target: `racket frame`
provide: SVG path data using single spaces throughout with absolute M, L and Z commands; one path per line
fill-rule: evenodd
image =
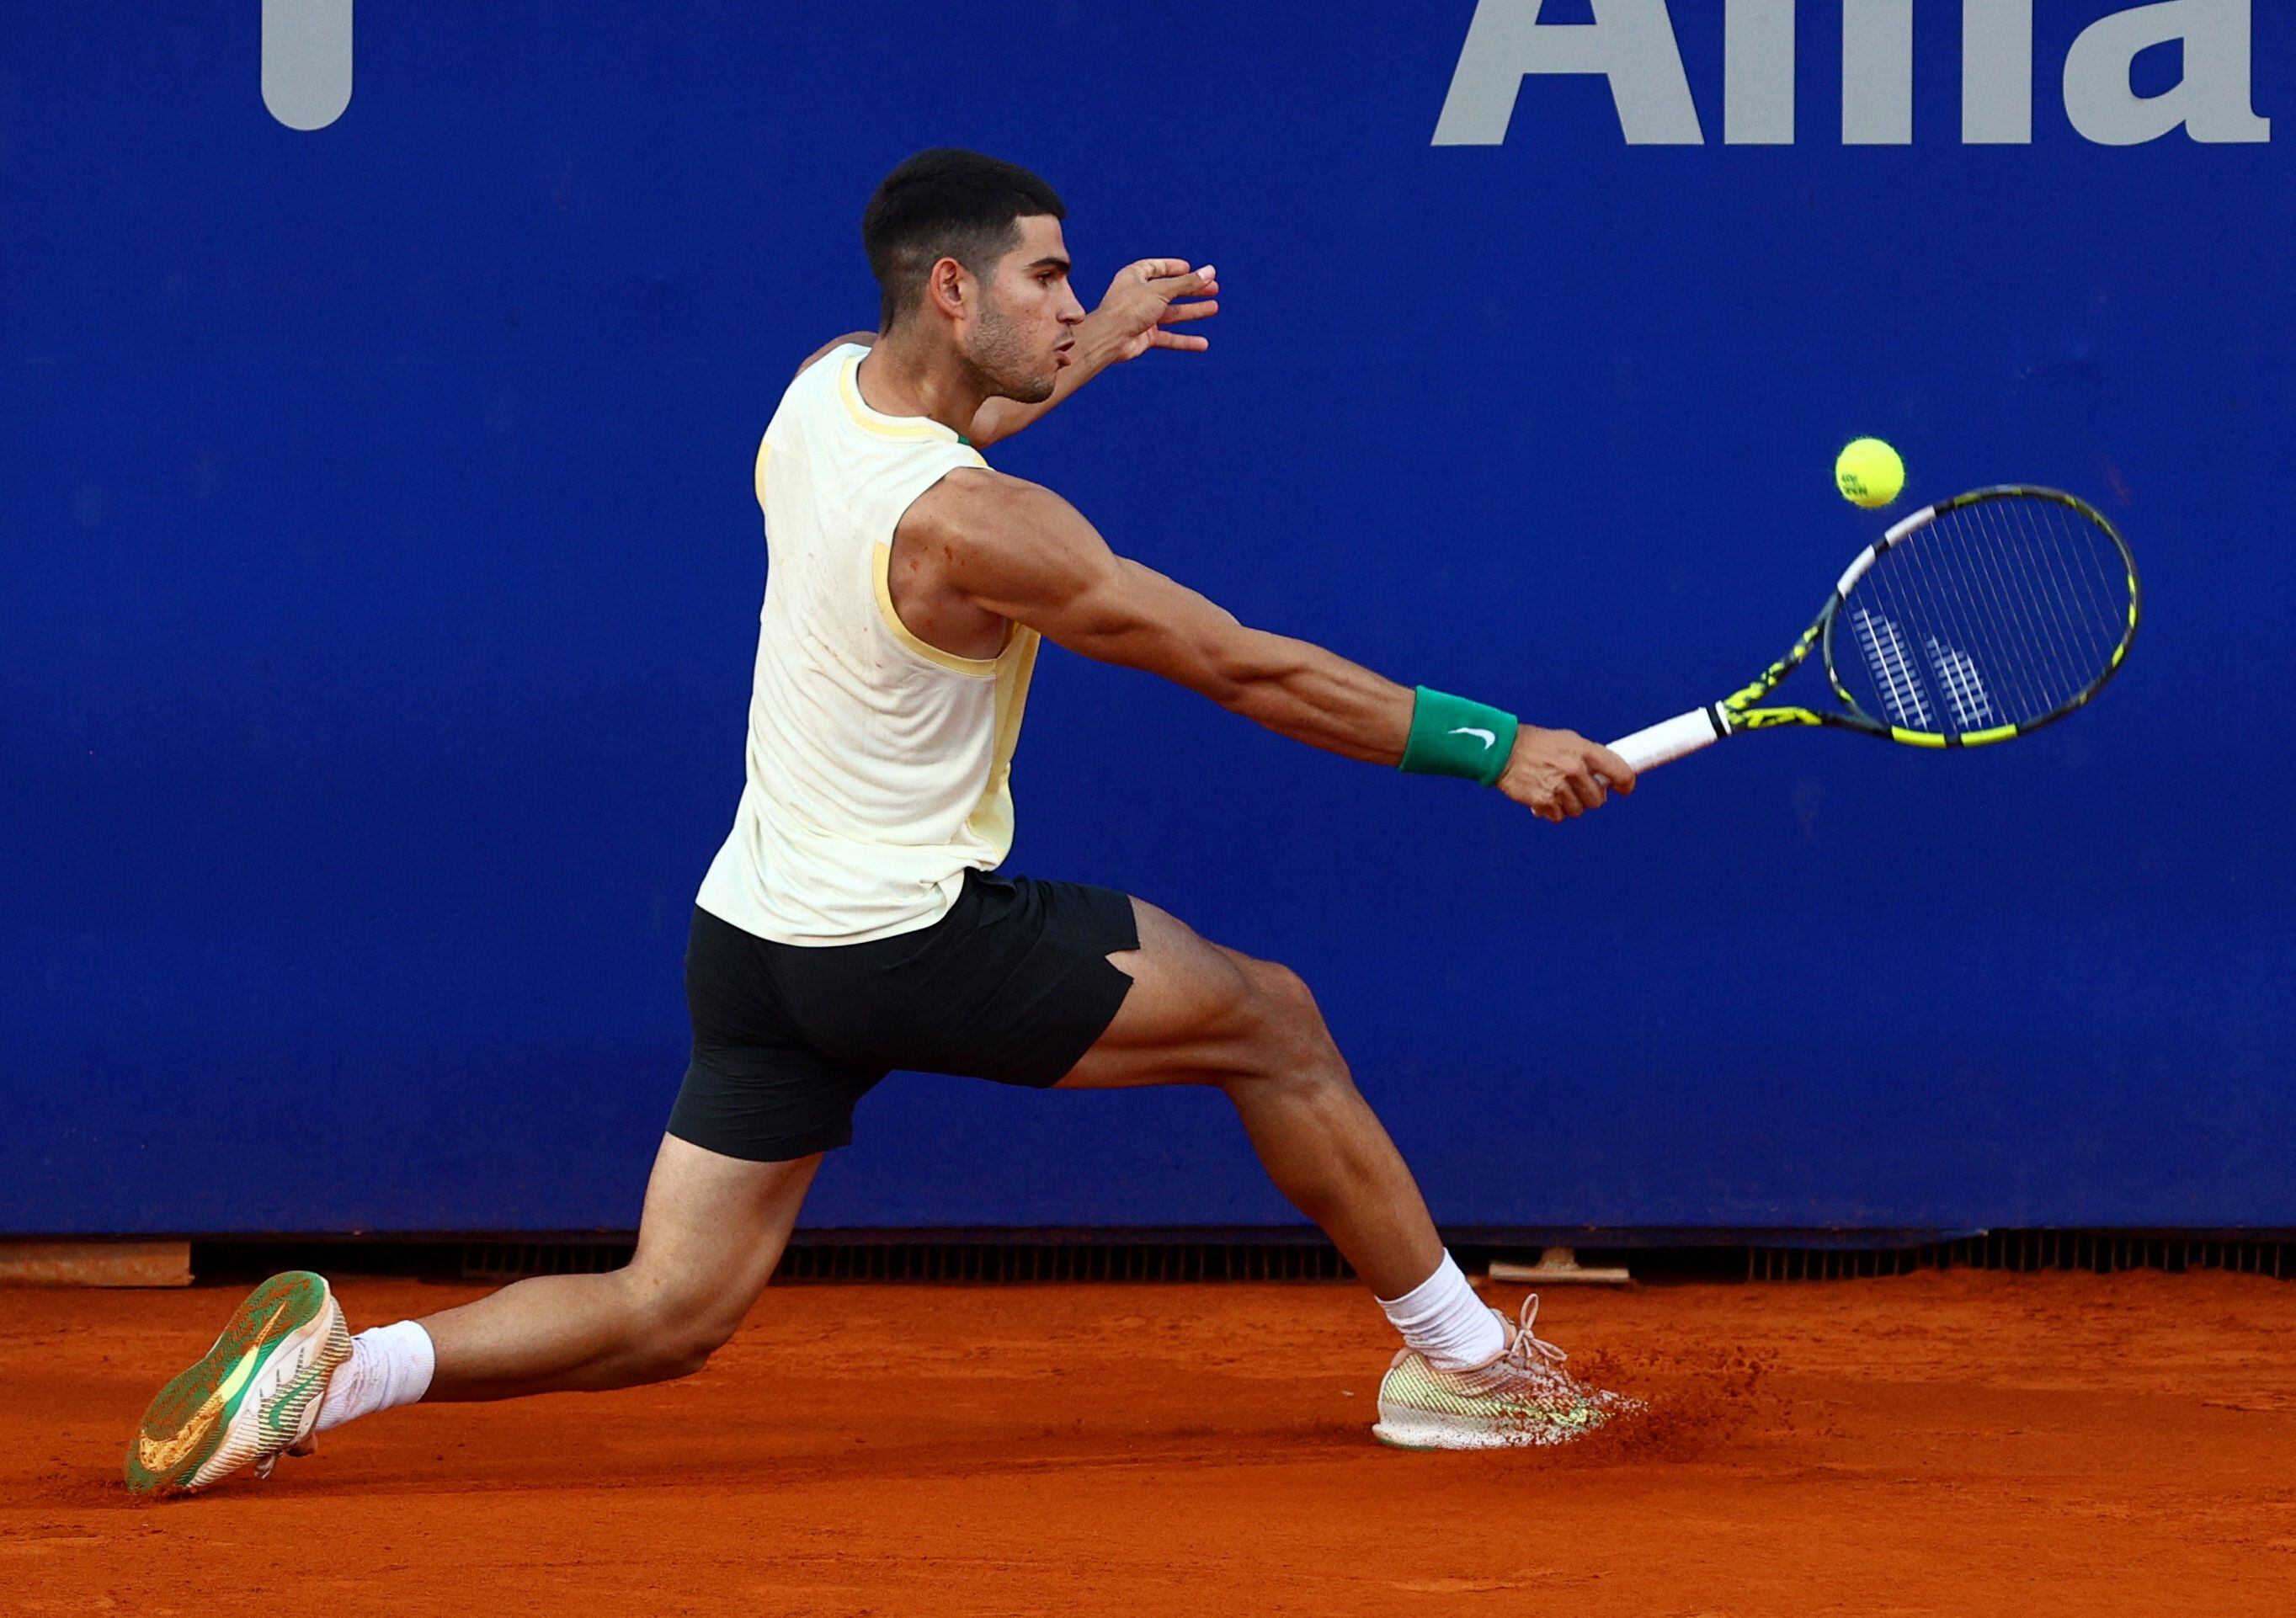
M 2032 732 L 2065 716 L 2094 698 L 2122 666 L 2141 620 L 2142 590 L 2132 553 L 2120 534 L 2101 512 L 2072 494 L 2039 486 L 2002 485 L 1973 490 L 1923 508 L 1899 521 L 1855 558 L 1809 626 L 1785 653 L 1753 682 L 1714 703 L 1647 728 L 1611 745 L 1639 772 L 1685 755 L 1742 731 L 1793 726 L 1819 726 L 1857 731 L 1913 747 L 1939 749 L 1993 745 Z M 1858 581 L 1893 547 L 1914 537 L 1939 518 L 1955 510 L 2007 498 L 2037 498 L 2066 506 L 2097 527 L 2113 542 L 2127 574 L 2129 606 L 2122 637 L 2103 668 L 2082 689 L 2037 719 L 1962 732 L 1927 731 L 1884 723 L 1864 712 L 1833 664 L 1833 632 L 1840 609 Z M 1757 707 L 1816 650 L 1820 651 L 1830 686 L 1847 711 L 1838 712 L 1796 706 Z

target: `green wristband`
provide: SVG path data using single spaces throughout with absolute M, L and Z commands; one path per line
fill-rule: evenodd
M 1506 767 L 1520 723 L 1514 715 L 1467 699 L 1421 687 L 1417 688 L 1410 731 L 1399 767 L 1406 772 L 1446 775 L 1477 780 L 1487 786 L 1495 783 Z

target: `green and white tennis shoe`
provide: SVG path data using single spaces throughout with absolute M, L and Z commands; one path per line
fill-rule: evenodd
M 296 1271 L 270 1277 L 247 1296 L 207 1354 L 168 1383 L 149 1405 L 126 1457 L 125 1477 L 130 1491 L 147 1496 L 198 1491 L 249 1466 L 266 1477 L 278 1457 L 303 1441 L 313 1430 L 329 1377 L 350 1356 L 351 1342 L 341 1310 L 323 1277 Z
M 1469 1450 L 1559 1444 L 1583 1438 L 1617 1417 L 1643 1409 L 1642 1401 L 1584 1385 L 1562 1368 L 1568 1354 L 1533 1333 L 1539 1299 L 1534 1293 L 1525 1300 L 1518 1323 L 1495 1310 L 1508 1339 L 1499 1353 L 1480 1365 L 1455 1371 L 1433 1366 L 1414 1349 L 1398 1352 L 1381 1384 L 1374 1436 L 1393 1446 L 1426 1450 Z

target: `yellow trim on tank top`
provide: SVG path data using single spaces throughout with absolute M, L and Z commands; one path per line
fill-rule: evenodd
M 941 423 L 924 417 L 894 417 L 875 410 L 862 398 L 857 385 L 857 370 L 866 350 L 849 356 L 838 369 L 837 379 L 840 396 L 851 419 L 865 430 L 889 439 L 934 439 L 951 444 L 959 444 L 961 436 Z M 985 468 L 987 462 L 974 452 L 974 460 Z
M 756 498 L 763 511 L 766 500 L 766 471 L 770 445 L 762 437 L 753 467 L 753 487 Z
M 1003 657 L 994 701 L 992 757 L 988 784 L 966 822 L 966 830 L 999 852 L 999 861 L 1010 851 L 1014 829 L 1010 777 L 1040 641 L 1037 631 L 1018 626 Z
M 874 594 L 881 617 L 889 632 L 904 649 L 927 662 L 954 673 L 974 677 L 993 677 L 1016 641 L 1009 631 L 1006 645 L 995 658 L 968 658 L 947 651 L 916 636 L 899 617 L 891 595 L 890 578 L 891 547 L 881 542 L 873 544 L 873 570 Z

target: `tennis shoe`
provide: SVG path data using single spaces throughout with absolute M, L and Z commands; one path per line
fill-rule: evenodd
M 1525 1299 L 1518 1322 L 1494 1310 L 1506 1336 L 1505 1346 L 1489 1361 L 1464 1369 L 1439 1369 L 1410 1347 L 1398 1352 L 1381 1384 L 1374 1435 L 1387 1444 L 1411 1449 L 1466 1450 L 1562 1444 L 1586 1436 L 1616 1417 L 1643 1409 L 1642 1401 L 1586 1385 L 1563 1369 L 1566 1352 L 1537 1337 L 1533 1329 L 1539 1301 L 1535 1293 Z
M 281 1453 L 308 1449 L 329 1377 L 351 1354 L 351 1343 L 342 1312 L 323 1277 L 297 1271 L 273 1276 L 256 1287 L 232 1317 L 209 1352 L 163 1387 L 146 1410 L 126 1457 L 125 1479 L 131 1492 L 149 1496 L 198 1491 L 247 1467 L 266 1478 Z

